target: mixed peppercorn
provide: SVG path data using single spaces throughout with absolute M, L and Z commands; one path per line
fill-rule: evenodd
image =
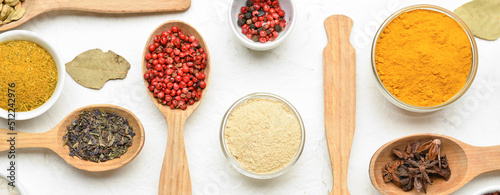
M 206 86 L 204 69 L 207 65 L 207 55 L 196 38 L 183 33 L 183 31 L 176 26 L 172 26 L 170 30 L 161 32 L 161 34 L 154 37 L 154 43 L 148 46 L 149 52 L 145 54 L 146 66 L 147 70 L 143 77 L 149 82 L 148 89 L 153 92 L 153 96 L 157 98 L 159 103 L 169 106 L 172 109 L 179 109 L 186 110 L 188 105 L 192 105 L 201 98 L 202 91 Z
M 276 0 L 246 0 L 246 6 L 241 7 L 241 11 L 238 16 L 237 24 L 242 28 L 242 33 L 247 36 L 247 38 L 251 39 L 256 42 L 266 43 L 268 41 L 273 41 L 277 38 L 279 34 L 286 26 L 285 11 L 281 9 L 279 2 Z

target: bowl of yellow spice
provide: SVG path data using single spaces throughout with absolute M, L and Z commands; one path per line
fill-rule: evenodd
M 40 36 L 29 31 L 19 30 L 7 32 L 0 34 L 0 72 L 0 117 L 7 119 L 24 120 L 30 119 L 39 116 L 50 108 L 56 101 L 60 95 L 62 90 L 65 76 L 65 69 L 62 58 L 56 50 L 54 46 Z
M 400 108 L 416 112 L 427 112 L 439 110 L 458 100 L 468 89 L 472 83 L 477 72 L 478 64 L 477 46 L 472 33 L 463 21 L 452 12 L 440 7 L 431 5 L 416 5 L 401 9 L 390 16 L 381 26 L 374 38 L 371 57 L 373 72 L 378 83 L 379 89 L 386 98 Z

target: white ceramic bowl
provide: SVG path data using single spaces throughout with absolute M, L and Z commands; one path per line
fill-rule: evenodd
M 56 64 L 58 73 L 58 81 L 54 92 L 48 101 L 39 107 L 31 111 L 23 112 L 15 112 L 15 120 L 25 120 L 33 118 L 38 116 L 42 114 L 52 107 L 59 97 L 62 91 L 66 73 L 65 66 L 62 59 L 60 54 L 51 43 L 44 39 L 40 36 L 32 32 L 23 30 L 16 30 L 14 31 L 10 31 L 0 34 L 0 43 L 8 41 L 25 40 L 33 42 L 39 45 L 48 51 L 54 60 Z M 0 108 L 0 117 L 7 119 L 8 117 L 8 112 Z
M 280 32 L 278 37 L 273 41 L 269 41 L 265 43 L 257 42 L 247 38 L 241 31 L 241 27 L 237 26 L 238 15 L 240 12 L 241 7 L 246 5 L 246 0 L 231 0 L 231 2 L 229 5 L 229 13 L 228 15 L 229 19 L 229 23 L 232 31 L 240 42 L 245 46 L 251 49 L 263 51 L 272 49 L 280 45 L 288 36 L 295 25 L 297 13 L 296 12 L 296 6 L 293 0 L 279 0 L 280 5 L 281 9 L 285 11 L 285 17 L 287 24 L 285 28 Z
M 15 182 L 15 184 L 14 184 L 19 192 L 20 195 L 26 195 L 26 193 L 20 182 L 16 179 Z M 1 171 L 0 172 L 0 177 L 4 177 L 3 178 L 8 180 L 10 179 L 7 179 L 7 176 L 5 172 Z
M 498 186 L 490 186 L 483 189 L 482 189 L 473 195 L 483 195 L 489 193 L 493 193 L 499 191 L 500 191 L 500 186 L 496 185 Z

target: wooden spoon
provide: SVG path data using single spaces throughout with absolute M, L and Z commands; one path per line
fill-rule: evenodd
M 421 194 L 414 189 L 411 191 L 405 192 L 401 189 L 392 183 L 384 183 L 382 170 L 387 162 L 391 162 L 396 159 L 392 152 L 392 148 L 404 148 L 409 143 L 413 143 L 417 141 L 423 142 L 434 139 L 441 139 L 441 156 L 446 155 L 451 171 L 451 178 L 447 181 L 441 178 L 431 178 L 433 183 L 427 187 L 427 194 L 450 194 L 463 186 L 480 174 L 500 170 L 500 146 L 480 147 L 472 146 L 450 137 L 437 134 L 419 134 L 400 138 L 392 141 L 379 148 L 372 157 L 369 168 L 369 174 L 373 186 L 383 194 Z
M 124 13 L 146 13 L 172 11 L 180 11 L 187 10 L 191 4 L 191 0 L 103 0 L 31 0 L 27 0 L 21 4 L 26 10 L 25 15 L 20 20 L 9 23 L 0 27 L 0 32 L 8 30 L 18 26 L 43 13 L 58 10 L 69 10 L 90 12 L 119 14 Z
M 356 55 L 355 50 L 350 43 L 350 34 L 353 23 L 349 17 L 341 15 L 335 15 L 327 18 L 324 23 L 328 38 L 328 43 L 323 52 L 324 78 L 324 115 L 326 135 L 333 174 L 333 188 L 330 194 L 341 195 L 349 194 L 347 186 L 347 175 L 350 153 L 355 127 L 356 95 Z
M 44 133 L 28 133 L 16 131 L 12 131 L 5 129 L 0 129 L 0 139 L 5 141 L 0 142 L 0 151 L 6 151 L 10 150 L 10 143 L 6 141 L 15 135 L 15 145 L 16 149 L 23 148 L 47 148 L 52 150 L 65 160 L 66 162 L 75 167 L 82 170 L 94 172 L 99 172 L 113 170 L 121 167 L 127 164 L 136 157 L 143 147 L 145 138 L 143 126 L 137 117 L 130 111 L 114 105 L 99 104 L 82 107 L 72 112 L 68 115 L 58 124 L 50 130 Z M 126 118 L 136 134 L 133 138 L 132 143 L 127 152 L 118 158 L 104 162 L 98 163 L 81 159 L 75 156 L 73 157 L 69 156 L 70 150 L 67 145 L 63 145 L 63 137 L 66 133 L 67 127 L 80 115 L 82 111 L 90 111 L 97 109 L 101 111 L 112 112 Z
M 168 126 L 167 146 L 161 172 L 160 179 L 159 194 L 168 194 L 179 195 L 190 194 L 192 193 L 190 177 L 186 153 L 185 148 L 183 131 L 184 125 L 187 119 L 199 105 L 205 95 L 207 88 L 205 88 L 202 92 L 202 96 L 200 100 L 191 105 L 188 106 L 186 110 L 177 109 L 173 110 L 159 103 L 150 90 L 147 90 L 150 97 L 153 102 L 158 108 L 167 120 Z M 182 21 L 172 20 L 164 23 L 157 27 L 152 33 L 148 39 L 144 50 L 142 59 L 146 59 L 144 55 L 150 50 L 148 48 L 150 44 L 154 43 L 154 37 L 160 34 L 164 31 L 170 30 L 172 26 L 176 26 L 186 34 L 194 36 L 199 42 L 200 46 L 204 49 L 207 56 L 207 65 L 204 71 L 206 77 L 205 81 L 208 88 L 209 83 L 211 68 L 209 51 L 207 45 L 199 32 L 189 24 Z M 144 75 L 147 70 L 146 66 L 147 62 L 143 60 L 142 65 L 142 75 Z M 147 89 L 149 84 L 145 79 L 144 83 Z

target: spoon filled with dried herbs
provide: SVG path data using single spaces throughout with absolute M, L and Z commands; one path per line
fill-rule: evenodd
M 154 30 L 148 39 L 143 54 L 142 73 L 144 76 L 144 82 L 148 93 L 152 101 L 164 116 L 168 124 L 168 129 L 167 146 L 160 175 L 159 190 L 159 194 L 192 194 L 190 177 L 184 141 L 184 125 L 186 121 L 199 105 L 206 93 L 210 78 L 211 67 L 209 54 L 207 45 L 199 32 L 189 24 L 182 21 L 173 20 L 163 23 Z
M 489 172 L 496 171 L 500 171 L 500 154 L 500 146 L 480 147 L 472 146 L 448 136 L 436 134 L 418 134 L 397 139 L 385 144 L 376 151 L 371 160 L 369 168 L 369 173 L 371 181 L 375 188 L 383 194 L 414 194 L 418 193 L 435 194 L 450 194 L 463 186 L 478 175 Z
M 56 153 L 68 163 L 77 168 L 85 171 L 98 172 L 113 170 L 122 167 L 131 161 L 136 157 L 143 147 L 145 138 L 143 126 L 137 117 L 130 111 L 114 105 L 103 105 L 91 105 L 80 108 L 72 112 L 53 128 L 45 133 L 28 133 L 8 130 L 0 128 L 0 139 L 5 140 L 10 140 L 14 137 L 16 149 L 25 148 L 45 148 L 50 149 Z M 0 143 L 0 151 L 6 151 L 11 150 L 11 143 L 5 141 Z

